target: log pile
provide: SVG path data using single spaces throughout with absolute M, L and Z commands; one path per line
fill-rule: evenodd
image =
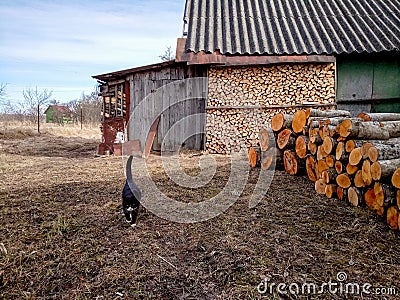
M 267 132 L 276 138 L 276 148 L 283 153 L 283 163 L 287 174 L 298 175 L 306 174 L 313 183 L 316 192 L 329 198 L 335 197 L 348 202 L 352 205 L 357 206 L 367 207 L 385 220 L 391 229 L 399 230 L 400 224 L 400 114 L 390 113 L 383 113 L 359 114 L 356 118 L 352 118 L 349 112 L 339 110 L 323 111 L 313 109 L 299 110 L 293 114 L 276 114 L 271 121 L 271 130 L 260 132 L 260 138 Z M 250 166 L 255 167 L 262 165 L 254 158 L 254 154 L 263 157 L 263 150 L 250 148 L 249 153 Z M 260 143 L 267 138 L 264 136 Z
M 234 151 L 245 151 L 251 146 L 256 146 L 258 141 L 258 130 L 271 122 L 273 116 L 280 113 L 293 113 L 298 109 L 308 107 L 313 103 L 315 107 L 321 107 L 321 109 L 328 109 L 335 106 L 335 101 L 334 79 L 335 67 L 333 63 L 285 64 L 265 66 L 212 67 L 211 67 L 208 74 L 208 90 L 206 132 L 206 142 L 205 147 L 208 152 L 225 154 Z

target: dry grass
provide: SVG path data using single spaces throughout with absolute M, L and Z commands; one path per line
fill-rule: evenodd
M 386 287 L 396 286 L 400 292 L 400 261 L 399 234 L 393 231 L 366 209 L 351 207 L 340 201 L 316 196 L 307 178 L 291 177 L 278 170 L 266 196 L 255 209 L 248 209 L 248 201 L 258 177 L 258 170 L 252 170 L 245 190 L 240 200 L 225 213 L 209 221 L 193 224 L 178 224 L 163 220 L 142 209 L 137 230 L 132 230 L 123 220 L 120 205 L 120 192 L 124 182 L 121 157 L 95 158 L 93 154 L 99 140 L 72 136 L 62 137 L 51 134 L 44 134 L 39 137 L 35 135 L 20 139 L 0 139 L 0 241 L 8 252 L 0 255 L 0 299 L 260 299 L 256 286 L 265 278 L 270 278 L 271 282 L 299 283 L 310 282 L 321 284 L 330 280 L 335 281 L 337 272 L 342 271 L 348 273 L 348 282 L 365 283 Z M 229 164 L 224 156 L 215 156 L 218 163 L 216 175 L 206 187 L 192 191 L 173 184 L 162 169 L 159 156 L 152 156 L 150 171 L 159 188 L 169 195 L 184 201 L 195 201 L 212 196 L 224 187 L 229 176 Z M 198 157 L 187 152 L 182 155 L 184 170 L 190 174 L 198 174 Z M 299 299 L 344 299 L 344 295 L 323 294 Z M 280 299 L 278 295 L 266 295 L 265 299 Z M 367 297 L 362 299 L 386 299 L 378 296 Z M 349 295 L 348 299 L 362 298 Z
M 55 124 L 49 123 L 40 123 L 40 130 L 41 134 L 49 134 L 58 137 L 79 137 L 91 139 L 100 139 L 101 135 L 100 131 L 99 126 L 85 124 L 81 130 L 80 125 L 68 124 L 63 125 L 63 126 Z M 37 125 L 31 123 L 11 122 L 0 122 L 0 139 L 22 139 L 27 137 L 31 137 L 40 136 L 37 132 Z

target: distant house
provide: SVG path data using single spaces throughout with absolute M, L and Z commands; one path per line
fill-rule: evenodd
M 183 145 L 196 149 L 203 149 L 217 153 L 236 151 L 257 144 L 259 127 L 265 126 L 275 113 L 289 112 L 306 107 L 325 109 L 336 107 L 351 110 L 354 115 L 360 112 L 375 112 L 400 111 L 400 0 L 307 0 L 301 1 L 261 0 L 257 1 L 247 0 L 236 1 L 220 0 L 187 0 L 184 15 L 184 27 L 183 38 L 179 38 L 177 44 L 176 59 L 169 62 L 129 69 L 93 76 L 101 84 L 100 94 L 103 98 L 103 120 L 121 117 L 127 122 L 134 111 L 138 118 L 132 118 L 128 127 L 128 140 L 139 140 L 143 146 L 147 141 L 141 134 L 148 130 L 152 120 L 147 120 L 152 113 L 161 111 L 159 124 L 153 149 L 167 148 L 172 151 Z M 195 113 L 203 116 L 199 119 L 176 125 L 177 121 Z M 166 105 L 179 98 L 192 100 L 173 107 Z M 202 81 L 187 81 L 194 86 L 179 84 L 184 79 L 202 77 Z M 182 138 L 193 132 L 201 134 L 182 144 Z M 144 102 L 147 107 L 141 107 L 142 99 L 156 99 Z M 170 130 L 174 126 L 180 130 Z
M 45 111 L 46 119 L 46 123 L 57 123 L 59 124 L 72 123 L 73 119 L 73 114 L 71 110 L 66 106 L 60 105 L 49 105 L 47 109 Z

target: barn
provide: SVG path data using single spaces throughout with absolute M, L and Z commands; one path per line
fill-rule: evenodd
M 183 37 L 177 39 L 176 60 L 157 64 L 94 76 L 101 84 L 100 90 L 104 103 L 103 115 L 105 123 L 119 116 L 125 122 L 130 119 L 127 135 L 129 140 L 139 140 L 142 149 L 164 150 L 175 151 L 183 145 L 189 148 L 206 150 L 212 153 L 226 153 L 243 150 L 257 143 L 259 128 L 267 123 L 278 112 L 291 112 L 302 107 L 314 107 L 325 109 L 336 107 L 348 109 L 356 114 L 362 111 L 373 112 L 400 111 L 400 0 L 379 1 L 369 0 L 332 0 L 298 1 L 293 0 L 227 1 L 186 0 Z M 135 118 L 130 118 L 131 112 L 135 112 Z M 186 99 L 178 103 L 173 99 Z M 194 120 L 187 117 L 196 114 Z

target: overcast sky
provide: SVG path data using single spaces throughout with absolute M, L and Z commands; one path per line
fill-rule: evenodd
M 28 87 L 53 90 L 53 98 L 63 102 L 79 98 L 83 91 L 88 94 L 95 89 L 96 81 L 90 76 L 118 70 L 160 62 L 159 56 L 170 46 L 175 50 L 177 37 L 182 37 L 184 0 L 123 0 L 115 1 L 103 0 L 99 1 L 71 0 L 42 0 L 38 1 L 26 0 L 0 0 L 0 83 L 6 83 L 7 97 L 14 100 L 23 99 L 22 90 Z

